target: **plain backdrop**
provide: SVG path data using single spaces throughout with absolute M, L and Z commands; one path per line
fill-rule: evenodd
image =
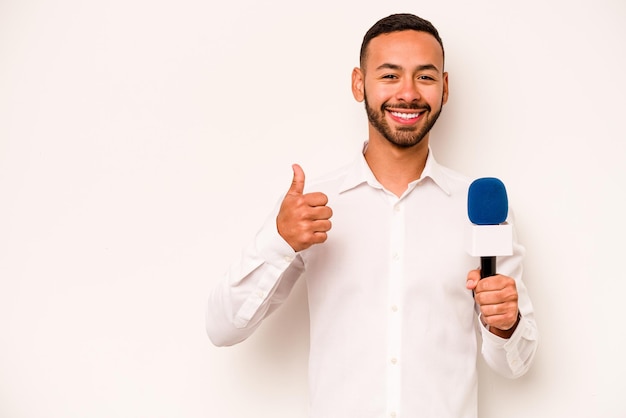
M 218 2 L 195 0 L 0 0 L 0 418 L 204 417 L 307 417 L 308 322 L 305 289 L 300 282 L 288 302 L 246 342 L 231 348 L 213 348 L 204 332 L 204 308 L 209 291 L 247 240 L 251 239 L 291 180 L 291 163 L 299 162 L 311 178 L 352 160 L 367 135 L 363 106 L 352 99 L 349 82 L 363 34 L 378 19 L 394 12 L 413 12 L 434 22 L 446 45 L 451 97 L 430 139 L 439 161 L 470 176 L 497 176 L 505 182 L 516 215 L 519 237 L 527 249 L 525 279 L 535 306 L 542 339 L 535 363 L 528 375 L 510 382 L 493 374 L 480 362 L 480 416 L 484 418 L 625 417 L 626 325 L 624 318 L 625 189 L 626 3 L 622 0 L 437 1 L 355 2 L 328 1 Z

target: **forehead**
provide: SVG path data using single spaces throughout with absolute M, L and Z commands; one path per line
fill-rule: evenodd
M 383 64 L 394 64 L 406 67 L 418 65 L 430 64 L 434 65 L 441 70 L 443 69 L 443 52 L 441 47 L 435 37 L 428 33 L 411 30 L 395 32 L 380 35 L 372 39 L 367 48 L 366 59 L 364 65 L 368 68 L 376 68 Z

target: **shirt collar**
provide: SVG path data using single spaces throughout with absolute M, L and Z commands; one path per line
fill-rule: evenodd
M 366 161 L 364 155 L 368 142 L 366 141 L 363 146 L 362 151 L 349 169 L 340 189 L 340 194 L 364 184 L 368 184 L 372 187 L 379 188 L 383 188 L 374 175 Z M 432 180 L 440 189 L 448 195 L 452 194 L 451 193 L 446 174 L 444 169 L 435 159 L 431 148 L 429 146 L 429 151 L 425 166 L 420 178 L 409 185 L 410 188 L 428 178 Z

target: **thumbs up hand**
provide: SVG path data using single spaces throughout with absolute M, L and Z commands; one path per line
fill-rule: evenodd
M 321 192 L 317 192 L 304 194 L 305 175 L 302 168 L 295 163 L 292 167 L 294 175 L 292 183 L 281 205 L 276 221 L 279 234 L 296 252 L 301 251 L 313 245 L 325 242 L 327 238 L 327 233 L 331 228 L 332 209 L 327 206 L 328 200 L 327 196 Z

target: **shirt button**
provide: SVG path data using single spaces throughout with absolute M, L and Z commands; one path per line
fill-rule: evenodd
M 389 416 L 391 417 L 389 418 L 396 418 L 397 415 L 396 412 L 391 412 Z
M 284 259 L 284 261 L 291 263 L 293 261 L 293 257 L 291 256 L 285 256 Z
M 392 312 L 397 312 L 398 310 L 398 306 L 396 305 L 392 305 L 391 308 Z
M 396 212 L 400 212 L 401 210 L 401 206 L 399 205 L 395 205 L 394 207 L 394 211 Z
M 257 290 L 256 295 L 259 299 L 263 299 L 264 297 L 264 293 L 262 291 L 258 291 Z
M 397 358 L 393 357 L 395 358 L 391 358 L 390 362 L 392 363 L 390 364 L 396 365 L 398 361 Z
M 395 261 L 399 260 L 400 257 L 398 253 L 396 252 L 395 251 L 392 255 L 392 259 Z

